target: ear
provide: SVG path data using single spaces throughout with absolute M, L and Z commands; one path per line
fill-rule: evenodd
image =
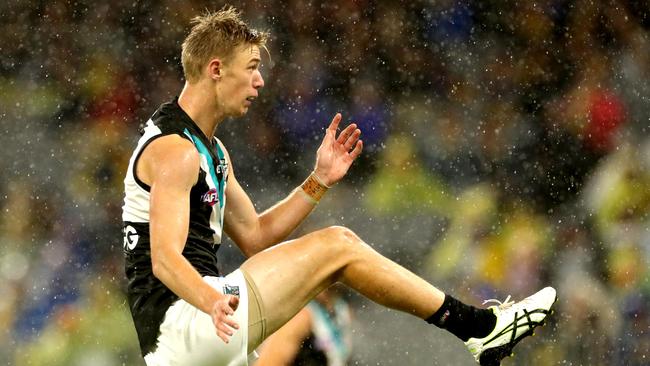
M 211 60 L 210 61 L 207 66 L 208 77 L 213 80 L 218 80 L 221 78 L 223 71 L 223 63 L 220 59 L 216 58 L 215 58 Z

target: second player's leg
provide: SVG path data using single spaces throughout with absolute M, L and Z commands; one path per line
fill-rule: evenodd
M 356 290 L 368 298 L 385 306 L 413 314 L 424 319 L 432 315 L 441 305 L 445 294 L 411 272 L 377 253 L 350 230 L 342 227 L 330 227 L 278 245 L 255 255 L 245 262 L 241 267 L 251 278 L 259 290 L 261 299 L 266 310 L 267 322 L 267 333 L 271 334 L 290 319 L 310 300 L 323 290 L 338 281 Z

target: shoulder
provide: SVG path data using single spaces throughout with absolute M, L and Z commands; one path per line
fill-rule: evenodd
M 143 153 L 142 158 L 144 163 L 149 169 L 153 177 L 158 173 L 162 173 L 172 176 L 194 175 L 198 171 L 200 164 L 200 157 L 196 148 L 192 142 L 182 136 L 175 134 L 171 134 L 160 137 L 151 142 Z
M 161 137 L 153 141 L 149 146 L 149 148 L 153 154 L 162 156 L 167 160 L 192 160 L 196 159 L 198 162 L 199 154 L 194 144 L 189 140 L 177 134 L 170 134 Z

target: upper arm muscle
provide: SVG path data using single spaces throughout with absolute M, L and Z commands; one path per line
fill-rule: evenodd
M 151 187 L 150 194 L 150 229 L 152 252 L 162 246 L 170 245 L 181 252 L 186 240 L 189 223 L 189 192 L 198 179 L 199 159 L 198 153 L 192 143 L 175 134 L 159 138 L 151 143 L 142 154 L 137 169 L 140 179 Z

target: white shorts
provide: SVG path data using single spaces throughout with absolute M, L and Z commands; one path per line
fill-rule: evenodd
M 145 360 L 147 366 L 177 366 L 186 365 L 199 366 L 203 365 L 226 366 L 243 366 L 248 365 L 248 291 L 245 279 L 241 270 L 237 270 L 224 277 L 202 277 L 206 282 L 219 291 L 226 294 L 234 294 L 238 291 L 240 300 L 238 307 L 233 316 L 234 320 L 239 324 L 239 329 L 235 330 L 228 345 L 218 337 L 214 325 L 210 316 L 181 299 L 175 302 L 167 311 L 160 327 L 160 333 L 155 351 L 146 355 Z

